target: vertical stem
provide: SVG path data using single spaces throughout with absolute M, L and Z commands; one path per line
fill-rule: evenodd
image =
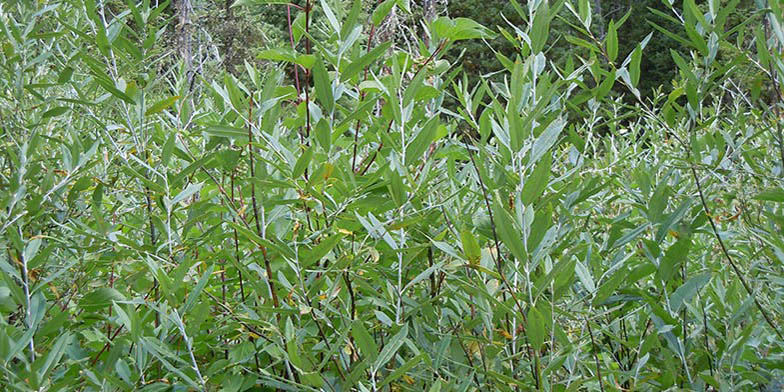
M 252 115 L 252 110 L 254 103 L 253 96 L 251 93 L 249 106 L 248 125 L 248 132 L 249 142 L 248 147 L 250 170 L 250 181 L 252 205 L 254 216 L 255 224 L 258 236 L 264 238 L 264 236 L 260 222 L 254 184 L 255 174 L 253 148 L 252 144 L 253 142 L 252 126 L 253 122 Z M 271 265 L 267 253 L 266 246 L 260 246 L 262 253 L 267 275 L 267 281 L 274 307 L 278 309 L 279 303 L 277 293 L 273 280 Z M 277 313 L 278 318 L 281 316 Z
M 241 264 L 239 247 L 238 234 L 236 228 L 234 228 L 233 232 L 235 251 L 235 255 L 238 265 Z M 238 274 L 240 289 L 241 299 L 244 304 L 246 298 L 244 290 L 243 281 L 242 270 L 238 267 Z M 235 197 L 234 172 L 232 173 L 230 181 L 231 193 L 231 202 L 234 203 Z M 236 222 L 236 218 L 232 217 L 232 222 Z
M 496 252 L 494 257 L 497 271 L 504 285 L 510 294 L 520 315 L 524 325 L 527 327 L 527 316 L 513 288 L 506 277 L 503 268 L 502 256 L 491 206 L 490 207 L 489 198 L 482 179 L 481 174 L 469 145 L 464 137 L 463 141 L 471 162 L 476 172 L 479 184 L 487 210 L 489 216 Z M 540 388 L 539 374 L 536 369 L 539 365 L 539 354 L 537 350 L 533 350 L 526 338 L 526 347 L 529 360 L 533 355 L 535 363 L 531 367 L 534 378 L 536 389 Z M 506 301 L 506 291 L 503 291 L 503 300 Z
M 291 18 L 291 6 L 287 4 L 287 23 L 290 42 L 291 48 L 295 50 L 295 44 L 293 36 L 293 32 Z M 295 84 L 298 98 L 299 100 L 299 95 L 301 91 L 299 76 L 298 70 L 300 66 L 296 64 L 293 64 L 295 76 Z
M 683 349 L 686 350 L 687 340 L 687 310 L 685 305 L 681 313 L 682 323 L 682 339 Z M 683 284 L 685 284 L 687 276 L 686 273 L 686 266 L 688 259 L 686 256 L 684 262 L 681 268 L 681 275 Z M 688 379 L 690 379 L 689 369 L 688 371 L 687 363 L 684 362 L 684 371 Z M 680 388 L 683 388 L 684 379 L 681 379 Z
M 32 328 L 31 299 L 29 284 L 29 280 L 28 261 L 24 255 L 24 250 L 18 253 L 21 262 L 23 290 L 25 297 L 25 322 L 28 328 Z M 36 357 L 35 353 L 34 336 L 31 336 L 29 344 L 30 356 L 31 363 L 35 361 Z M 21 227 L 19 227 L 20 238 L 22 236 Z
M 597 371 L 597 375 L 600 387 L 601 392 L 604 392 L 603 379 L 601 371 L 601 368 L 597 353 L 597 347 L 594 340 L 592 329 L 590 325 L 590 321 L 586 318 L 585 322 L 588 330 L 591 341 L 593 355 Z
M 713 378 L 714 374 L 713 365 L 713 361 L 710 349 L 708 338 L 708 333 L 707 314 L 704 303 L 698 290 L 697 295 L 701 305 L 703 316 L 703 332 L 704 344 L 708 361 L 709 368 L 710 374 Z
M 305 71 L 305 83 L 306 105 L 306 139 L 305 141 L 306 145 L 309 145 L 309 137 L 311 129 L 311 119 L 309 107 L 310 105 L 309 93 L 310 85 L 311 71 L 307 69 Z M 309 34 L 309 21 L 310 17 L 311 5 L 310 0 L 306 0 L 305 11 L 305 32 Z M 311 43 L 307 35 L 305 38 L 305 44 L 306 54 L 309 55 L 311 54 Z
M 191 69 L 192 67 L 190 30 L 190 12 L 192 8 L 189 0 L 178 0 L 178 8 L 179 18 L 178 29 L 179 51 L 184 64 L 187 80 L 190 87 L 193 76 Z
M 356 161 L 358 144 L 358 140 L 359 130 L 361 122 L 361 116 L 357 120 L 355 127 L 353 146 L 352 157 L 352 171 L 356 173 Z M 372 47 L 373 40 L 375 33 L 375 23 L 371 23 L 371 26 L 368 38 L 367 46 L 366 50 L 366 54 L 369 53 Z M 369 66 L 365 66 L 364 72 L 363 81 L 367 81 Z M 360 93 L 360 97 L 359 102 L 361 103 L 365 96 L 365 92 L 363 89 Z M 383 0 L 377 0 L 376 5 L 378 6 Z
M 712 214 L 707 205 L 701 183 L 693 164 L 690 169 L 697 188 L 703 211 L 707 215 L 709 224 L 722 252 L 732 269 L 735 273 L 744 289 L 747 293 L 750 296 L 766 322 L 780 339 L 784 339 L 784 336 L 773 322 L 771 317 L 752 290 L 743 274 L 730 254 L 719 233 Z

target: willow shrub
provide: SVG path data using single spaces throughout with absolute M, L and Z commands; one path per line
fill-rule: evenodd
M 647 39 L 621 55 L 618 32 L 626 17 L 608 22 L 603 37 L 595 35 L 589 0 L 511 2 L 524 24 L 490 29 L 467 19 L 440 17 L 429 24 L 417 47 L 401 48 L 376 36 L 390 11 L 408 12 L 408 1 L 386 0 L 373 5 L 324 0 L 291 7 L 290 46 L 257 53 L 269 65 L 259 70 L 249 64 L 241 77 L 165 67 L 171 54 L 161 40 L 176 22 L 165 18 L 167 3 L 54 0 L 1 4 L 0 111 L 2 129 L 0 301 L 0 383 L 5 390 L 429 390 L 752 390 L 775 387 L 782 377 L 782 187 L 781 82 L 781 11 L 779 2 L 761 3 L 750 20 L 734 27 L 725 23 L 738 0 L 697 5 L 691 0 L 664 16 L 682 30 L 654 29 L 683 44 L 690 56 L 671 52 L 679 71 L 671 94 L 643 101 L 638 89 Z M 505 37 L 518 53 L 513 58 L 495 52 L 503 67 L 493 80 L 470 85 L 458 66 L 441 58 L 459 40 L 485 40 L 495 35 Z M 735 72 L 752 67 L 769 78 L 749 92 L 737 88 Z M 578 56 L 557 62 L 547 56 L 551 43 L 562 38 L 574 45 Z M 555 15 L 565 15 L 576 36 L 549 30 Z M 236 7 L 280 6 L 256 0 L 239 0 Z M 735 58 L 717 56 L 720 48 L 737 47 Z

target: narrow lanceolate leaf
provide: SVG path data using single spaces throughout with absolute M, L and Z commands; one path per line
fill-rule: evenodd
M 685 236 L 680 238 L 680 239 L 668 248 L 663 258 L 661 259 L 657 273 L 657 277 L 664 283 L 668 283 L 678 271 L 678 268 L 688 255 L 689 250 L 691 246 L 691 239 Z
M 773 188 L 766 190 L 759 193 L 753 197 L 755 200 L 766 201 L 779 202 L 784 202 L 784 189 L 778 188 Z
M 481 249 L 477 240 L 473 233 L 469 230 L 465 229 L 461 231 L 461 239 L 463 250 L 467 260 L 472 264 L 479 264 L 481 256 Z
M 312 156 L 312 152 L 313 148 L 312 147 L 308 147 L 297 160 L 292 170 L 291 178 L 296 179 L 302 176 L 307 168 L 310 162 Z
M 494 219 L 496 226 L 495 228 L 500 239 L 503 243 L 511 252 L 516 259 L 524 263 L 527 259 L 527 254 L 524 247 L 522 234 L 515 225 L 512 217 L 503 206 L 500 200 L 496 199 L 493 208 Z
M 74 70 L 74 69 L 70 67 L 67 67 L 62 70 L 58 76 L 58 83 L 61 84 L 69 82 L 71 80 Z
M 230 126 L 217 124 L 212 124 L 207 126 L 204 130 L 205 133 L 212 136 L 216 136 L 223 137 L 239 139 L 248 137 L 248 132 L 247 130 Z
M 414 139 L 410 142 L 406 148 L 406 165 L 410 165 L 421 159 L 423 155 L 435 138 L 437 129 L 439 124 L 438 117 L 435 116 L 427 122 Z
M 157 102 L 145 111 L 145 115 L 149 115 L 156 114 L 168 108 L 181 97 L 177 96 L 173 96 L 168 98 L 161 100 Z
M 323 148 L 328 154 L 331 146 L 331 130 L 329 124 L 326 119 L 322 118 L 317 122 L 315 129 L 315 135 L 317 140 L 322 148 Z
M 426 353 L 421 353 L 407 361 L 401 366 L 397 368 L 378 385 L 378 389 L 401 377 L 407 373 L 408 371 L 421 362 L 425 354 Z
M 368 67 L 388 50 L 392 44 L 390 40 L 379 45 L 366 54 L 350 63 L 343 71 L 340 75 L 340 81 L 350 80 L 354 76 L 358 74 L 366 68 Z
M 555 143 L 566 124 L 566 121 L 562 118 L 558 118 L 550 124 L 547 127 L 539 136 L 534 143 L 532 149 L 528 165 L 534 165 Z
M 528 312 L 527 319 L 528 323 L 526 326 L 526 334 L 533 349 L 537 350 L 544 344 L 545 336 L 545 328 L 544 319 L 541 313 L 535 307 L 531 307 Z
M 322 59 L 318 58 L 313 68 L 313 77 L 315 92 L 318 99 L 328 114 L 332 112 L 334 108 L 334 98 L 330 78 Z
M 371 19 L 374 25 L 379 26 L 386 17 L 390 12 L 398 0 L 385 0 L 375 8 L 372 14 Z
M 30 262 L 36 256 L 39 251 L 42 241 L 40 237 L 35 237 L 29 241 L 25 248 L 24 253 L 24 258 L 26 262 Z
M 42 116 L 43 118 L 56 117 L 66 113 L 68 111 L 68 107 L 56 107 L 54 108 L 49 110 L 45 112 Z
M 364 359 L 370 362 L 374 362 L 378 354 L 378 348 L 376 343 L 365 327 L 362 320 L 355 320 L 352 324 L 352 336 L 360 350 L 360 352 Z
M 79 308 L 89 311 L 95 311 L 101 308 L 112 305 L 112 301 L 124 301 L 125 297 L 118 291 L 113 288 L 103 287 L 104 288 L 99 288 L 85 295 L 79 302 Z
M 400 331 L 391 338 L 386 344 L 379 355 L 374 362 L 372 368 L 375 372 L 383 367 L 395 354 L 405 341 L 408 334 L 408 324 L 404 324 Z
M 319 262 L 325 256 L 340 242 L 344 235 L 339 233 L 338 234 L 334 234 L 324 239 L 315 246 L 309 250 L 301 253 L 300 260 L 305 268 Z
M 606 41 L 606 48 L 608 57 L 610 62 L 614 62 L 617 57 L 618 53 L 618 41 L 617 30 L 614 21 L 610 21 L 607 34 Z
M 188 185 L 188 187 L 175 196 L 171 201 L 171 205 L 174 205 L 192 196 L 200 190 L 203 184 L 201 183 L 195 183 Z
M 216 266 L 213 264 L 205 270 L 197 284 L 189 294 L 185 302 L 179 312 L 180 314 L 185 315 L 194 305 L 196 300 L 199 296 L 206 285 Z
M 595 90 L 596 91 L 595 96 L 597 100 L 602 100 L 611 90 L 614 85 L 616 78 L 616 70 L 611 70 L 608 75 L 600 84 Z
M 693 277 L 675 291 L 670 298 L 670 305 L 673 312 L 676 313 L 683 307 L 685 303 L 691 300 L 698 291 L 710 281 L 711 275 L 710 273 L 705 273 Z
M 629 66 L 629 72 L 631 81 L 633 87 L 637 87 L 640 79 L 640 71 L 642 52 L 642 47 L 638 44 L 635 48 L 631 55 L 631 60 Z
M 552 162 L 552 154 L 545 154 L 543 158 L 537 163 L 532 173 L 527 177 L 520 197 L 523 204 L 527 206 L 541 196 L 549 181 Z

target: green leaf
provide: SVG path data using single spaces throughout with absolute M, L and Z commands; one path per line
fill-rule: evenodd
M 333 95 L 331 82 L 327 71 L 321 58 L 318 58 L 313 69 L 313 78 L 316 95 L 327 113 L 331 114 L 334 108 L 334 104 L 335 104 Z
M 74 70 L 74 69 L 70 67 L 66 67 L 59 73 L 58 78 L 58 84 L 63 84 L 68 82 L 71 80 Z
M 626 234 L 617 240 L 612 244 L 611 248 L 617 248 L 626 244 L 630 242 L 640 236 L 643 232 L 649 228 L 649 223 L 644 223 L 636 228 L 628 231 Z
M 598 306 L 602 305 L 613 292 L 620 286 L 624 283 L 626 279 L 628 274 L 626 269 L 622 268 L 617 271 L 605 282 L 601 284 L 595 294 L 594 298 L 592 302 L 594 306 Z
M 325 118 L 321 118 L 318 122 L 315 127 L 315 135 L 317 140 L 326 153 L 329 154 L 330 149 L 331 145 L 331 140 L 332 136 L 331 131 L 329 124 Z
M 203 130 L 207 134 L 213 136 L 223 137 L 239 139 L 248 138 L 248 132 L 247 130 L 230 126 L 217 124 L 210 124 Z
M 692 202 L 691 198 L 686 198 L 683 202 L 674 212 L 668 215 L 662 223 L 657 232 L 656 239 L 657 242 L 661 242 L 670 229 L 680 222 L 687 212 Z
M 275 48 L 263 50 L 258 53 L 257 58 L 274 61 L 279 61 L 288 62 L 300 65 L 307 69 L 311 69 L 316 61 L 316 56 L 311 54 L 299 54 L 292 49 L 287 47 L 282 48 Z
M 657 278 L 665 283 L 669 283 L 669 282 L 677 272 L 680 265 L 688 256 L 691 245 L 691 240 L 686 236 L 682 236 L 679 240 L 669 247 L 660 262 L 657 272 Z
M 550 123 L 534 142 L 530 155 L 528 165 L 533 165 L 554 145 L 567 122 L 563 118 L 559 117 Z
M 455 41 L 471 39 L 482 39 L 480 38 L 490 39 L 494 38 L 495 34 L 485 27 L 473 20 L 468 18 L 459 17 L 454 19 L 454 26 L 450 37 L 452 41 Z
M 536 11 L 534 17 L 530 35 L 532 52 L 536 54 L 542 51 L 544 48 L 548 38 L 551 19 L 549 9 L 548 2 L 541 2 L 539 7 Z
M 594 95 L 595 95 L 597 101 L 601 101 L 611 90 L 614 85 L 616 78 L 616 70 L 611 70 L 610 72 L 600 84 L 596 87 Z
M 526 334 L 531 345 L 534 350 L 540 349 L 544 343 L 545 339 L 545 325 L 543 316 L 535 307 L 531 307 L 528 312 L 526 330 Z
M 784 189 L 778 188 L 772 188 L 761 192 L 754 196 L 753 199 L 761 201 L 770 201 L 779 203 L 784 202 Z
M 49 349 L 43 366 L 38 372 L 39 379 L 46 380 L 49 374 L 60 361 L 71 338 L 71 333 L 66 332 L 61 334 L 60 334 L 56 341 Z
M 421 353 L 407 361 L 401 366 L 397 368 L 386 377 L 378 386 L 378 388 L 381 388 L 393 381 L 394 381 L 402 376 L 411 369 L 422 361 L 423 357 L 427 354 Z
M 614 62 L 617 57 L 618 53 L 618 40 L 616 27 L 614 21 L 611 20 L 608 27 L 607 35 L 605 39 L 606 47 L 607 54 L 610 62 Z
M 376 360 L 378 353 L 378 348 L 374 340 L 365 327 L 362 320 L 357 319 L 352 324 L 352 335 L 359 348 L 366 362 L 373 362 Z
M 693 277 L 677 289 L 670 298 L 670 305 L 672 312 L 677 313 L 684 305 L 684 304 L 692 299 L 696 293 L 710 281 L 711 277 L 711 273 L 705 273 Z
M 541 196 L 547 185 L 551 174 L 552 154 L 546 154 L 536 165 L 533 171 L 526 179 L 520 197 L 520 201 L 526 206 L 528 206 Z
M 25 247 L 24 252 L 24 258 L 25 262 L 29 262 L 34 259 L 37 254 L 40 248 L 42 241 L 41 237 L 36 237 L 31 239 Z
M 669 197 L 669 188 L 666 181 L 661 181 L 657 186 L 647 205 L 647 215 L 650 222 L 654 224 L 660 223 L 662 219 L 664 211 L 668 203 Z
M 42 116 L 42 118 L 47 119 L 45 118 L 55 117 L 59 116 L 67 112 L 70 109 L 67 107 L 55 107 L 45 112 Z
M 481 249 L 478 242 L 476 238 L 470 230 L 464 229 L 460 233 L 463 250 L 467 260 L 472 264 L 477 265 L 479 264 L 481 256 Z
M 522 233 L 517 229 L 511 216 L 503 206 L 499 198 L 496 198 L 493 208 L 494 222 L 495 220 L 497 233 L 501 240 L 511 252 L 513 256 L 523 263 L 527 261 L 527 254 L 524 248 L 522 239 L 523 239 Z
M 79 308 L 89 312 L 93 312 L 105 307 L 111 306 L 113 301 L 126 301 L 125 297 L 118 291 L 113 288 L 103 287 L 95 290 L 82 297 L 78 304 Z
M 345 81 L 350 79 L 369 66 L 381 56 L 388 51 L 392 44 L 390 40 L 377 46 L 367 53 L 349 64 L 340 75 L 340 80 Z
M 335 33 L 340 35 L 341 28 L 340 24 L 337 19 L 337 18 L 328 3 L 324 0 L 320 0 L 320 3 L 325 16 L 326 16 L 327 20 Z
M 633 87 L 637 87 L 640 77 L 640 70 L 642 51 L 642 47 L 638 44 L 634 50 L 631 55 L 631 59 L 629 67 L 629 72 L 631 81 Z
M 325 256 L 337 245 L 344 236 L 343 234 L 334 234 L 319 242 L 316 246 L 309 250 L 304 252 L 300 257 L 300 259 L 305 267 L 305 268 L 319 262 Z
M 169 135 L 162 149 L 161 158 L 161 162 L 162 166 L 167 167 L 170 161 L 172 155 L 174 151 L 177 134 L 176 130 L 172 130 Z
M 145 113 L 145 115 L 149 115 L 156 114 L 166 109 L 170 106 L 180 98 L 180 96 L 172 96 L 172 97 L 161 100 L 156 103 L 148 109 Z
M 406 165 L 411 165 L 422 158 L 422 156 L 435 138 L 439 123 L 438 116 L 434 116 L 428 120 L 416 136 L 406 147 L 406 152 L 405 156 L 406 160 Z
M 578 0 L 578 16 L 586 30 L 589 30 L 592 23 L 592 16 L 591 5 L 589 0 Z
M 185 315 L 193 306 L 195 302 L 208 282 L 215 268 L 214 264 L 206 268 L 199 281 L 189 294 L 185 302 L 179 311 L 180 315 Z
M 393 8 L 397 1 L 398 0 L 385 0 L 375 8 L 372 14 L 371 19 L 374 25 L 379 26 Z
M 296 179 L 302 176 L 307 168 L 310 162 L 312 155 L 312 147 L 308 147 L 297 160 L 292 170 L 291 178 Z
M 175 205 L 184 200 L 190 197 L 194 194 L 198 192 L 201 188 L 203 184 L 201 183 L 191 183 L 186 189 L 182 191 L 174 197 L 171 201 L 170 205 Z
M 376 371 L 380 370 L 395 354 L 402 345 L 406 339 L 408 334 L 408 324 L 404 324 L 400 331 L 389 340 L 383 348 L 381 352 L 372 365 L 372 369 Z
M 341 31 L 340 36 L 343 37 L 347 37 L 350 31 L 351 31 L 357 26 L 357 22 L 359 15 L 362 10 L 362 0 L 352 0 L 352 7 L 344 21 Z
M 134 99 L 130 96 L 124 92 L 118 89 L 113 82 L 98 75 L 94 79 L 97 83 L 111 94 L 116 97 L 130 104 L 135 105 L 136 103 Z

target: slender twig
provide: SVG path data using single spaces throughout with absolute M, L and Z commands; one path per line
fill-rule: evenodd
M 233 227 L 233 235 L 235 251 L 235 257 L 239 265 L 241 263 L 240 256 L 238 234 L 237 229 Z M 241 299 L 244 304 L 246 298 L 244 289 L 242 271 L 239 267 L 238 270 L 238 274 L 240 289 Z M 231 197 L 232 203 L 235 197 L 234 193 L 235 191 L 234 178 L 234 173 L 232 173 L 230 181 L 231 193 Z M 232 215 L 232 222 L 236 223 L 236 218 Z
M 256 198 L 254 181 L 255 176 L 253 148 L 252 146 L 253 142 L 252 125 L 253 121 L 252 116 L 252 110 L 254 103 L 253 96 L 251 93 L 249 106 L 248 125 L 248 136 L 249 140 L 248 147 L 250 170 L 250 181 L 252 205 L 254 216 L 255 224 L 259 237 L 264 238 L 264 234 L 262 230 L 258 211 L 258 207 Z M 260 244 L 267 276 L 267 281 L 274 307 L 279 308 L 279 302 L 275 285 L 273 279 L 271 264 L 268 257 L 266 247 Z M 278 320 L 281 314 L 277 313 Z
M 597 375 L 601 391 L 604 392 L 603 379 L 601 371 L 601 368 L 597 353 L 597 347 L 595 343 L 590 323 L 590 321 L 586 318 L 585 320 L 591 341 L 592 347 L 592 351 L 595 362 L 597 373 Z
M 29 281 L 28 261 L 24 254 L 26 252 L 22 251 L 17 253 L 21 261 L 20 266 L 24 293 L 25 297 L 25 323 L 28 328 L 33 328 L 32 322 L 31 295 Z M 34 341 L 34 336 L 31 336 L 28 346 L 30 351 L 30 357 L 31 363 L 35 361 L 36 355 Z M 22 236 L 21 227 L 19 227 L 20 237 Z M 12 251 L 8 250 L 10 257 Z
M 468 360 L 471 369 L 476 369 L 473 363 L 472 357 L 471 353 L 467 349 L 458 335 L 456 334 L 458 326 L 454 324 L 453 320 L 449 320 L 452 327 L 452 335 L 454 333 L 460 345 Z M 481 384 L 479 381 L 475 371 L 473 373 L 473 378 L 478 390 L 481 390 Z
M 698 290 L 697 295 L 701 305 L 703 316 L 703 332 L 704 344 L 709 367 L 710 374 L 713 378 L 714 373 L 713 366 L 713 361 L 712 357 L 708 338 L 708 334 L 707 313 L 704 302 L 703 302 L 700 294 Z
M 359 130 L 361 123 L 361 116 L 357 120 L 355 127 L 353 146 L 352 157 L 352 171 L 356 171 L 356 162 L 358 143 Z M 376 27 L 375 23 L 371 23 L 371 26 L 368 38 L 367 46 L 366 50 L 366 54 L 370 52 L 372 47 Z M 365 67 L 363 81 L 366 81 L 368 77 L 369 65 Z M 360 93 L 359 103 L 363 100 L 366 94 L 366 90 L 362 90 Z M 376 6 L 380 5 L 383 0 L 377 0 Z M 372 15 L 368 15 L 368 21 L 370 21 Z
M 766 322 L 773 330 L 780 339 L 784 339 L 784 336 L 775 325 L 767 311 L 762 305 L 757 297 L 753 292 L 736 263 L 730 254 L 719 233 L 705 199 L 701 183 L 695 169 L 691 166 L 691 172 L 695 182 L 704 213 L 707 215 L 709 223 L 712 229 L 714 236 L 719 244 L 723 254 L 747 293 L 753 300 Z
M 775 116 L 774 121 L 776 125 L 777 138 L 782 168 L 781 171 L 782 176 L 784 176 L 784 133 L 781 126 L 781 117 L 779 111 L 779 105 L 784 104 L 784 100 L 777 80 L 777 73 L 773 66 L 773 61 L 769 61 L 769 69 L 768 76 L 770 80 L 777 97 L 777 102 L 773 102 L 773 112 Z
M 293 49 L 295 49 L 295 44 L 293 36 L 293 31 L 291 17 L 291 4 L 287 4 L 287 20 L 288 30 L 291 47 Z M 293 64 L 295 76 L 295 84 L 298 98 L 301 91 L 300 83 L 299 78 L 299 74 L 298 70 L 300 66 L 297 64 Z M 302 7 L 297 6 L 298 9 Z
M 485 186 L 481 174 L 474 158 L 470 147 L 464 137 L 463 141 L 471 162 L 476 172 L 478 180 L 485 204 L 489 217 L 494 243 L 496 250 L 496 255 L 491 255 L 495 262 L 497 271 L 502 281 L 507 289 L 503 293 L 509 292 L 521 317 L 524 325 L 527 326 L 527 316 L 522 305 L 508 281 L 503 270 L 503 261 L 494 218 Z M 539 355 L 538 350 L 533 350 L 526 338 L 526 348 L 530 361 L 531 352 L 533 352 L 535 366 L 538 367 L 539 363 Z M 539 374 L 532 366 L 536 388 L 539 389 L 540 385 L 539 378 Z M 504 293 L 504 301 L 506 300 Z
M 93 367 L 100 357 L 108 348 L 112 343 L 117 336 L 124 328 L 124 324 L 121 324 L 114 332 L 113 334 L 104 345 L 102 349 L 96 354 L 90 362 L 90 366 Z M 146 301 L 149 297 L 157 288 L 157 286 L 153 286 L 144 296 L 143 300 Z M 136 311 L 140 308 L 142 304 L 136 305 Z M 156 312 L 156 317 L 158 316 L 158 312 Z

